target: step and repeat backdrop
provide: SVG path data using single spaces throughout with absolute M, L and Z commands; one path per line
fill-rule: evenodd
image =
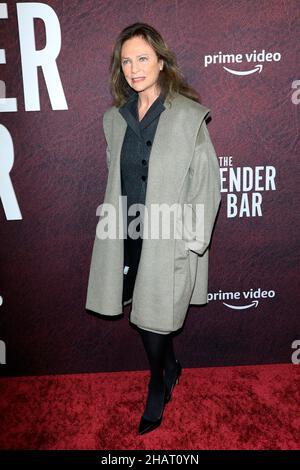
M 300 69 L 299 65 L 300 3 L 292 0 L 236 1 L 168 0 L 52 1 L 43 2 L 0 2 L 0 373 L 7 376 L 146 369 L 148 365 L 138 333 L 129 323 L 130 306 L 126 306 L 122 316 L 107 319 L 85 309 L 90 260 L 97 222 L 96 209 L 103 200 L 107 176 L 105 140 L 102 125 L 103 112 L 112 104 L 109 88 L 109 60 L 114 41 L 123 28 L 137 21 L 149 23 L 160 32 L 177 58 L 179 66 L 189 83 L 199 91 L 203 105 L 211 110 L 211 120 L 208 127 L 219 160 L 222 189 L 222 201 L 211 245 L 208 305 L 190 307 L 184 329 L 175 339 L 176 352 L 185 367 L 197 367 L 300 362 L 299 277 L 299 155 Z

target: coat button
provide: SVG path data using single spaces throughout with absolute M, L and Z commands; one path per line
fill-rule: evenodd
M 146 143 L 149 148 L 152 144 L 152 143 L 149 139 Z
M 147 164 L 147 160 L 143 159 L 142 162 L 143 165 L 146 165 Z
M 146 180 L 146 176 L 144 175 L 142 175 L 141 178 L 144 182 Z

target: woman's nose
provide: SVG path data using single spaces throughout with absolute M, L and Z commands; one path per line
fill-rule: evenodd
M 131 66 L 132 73 L 136 73 L 139 69 L 139 62 L 132 62 L 132 68 Z

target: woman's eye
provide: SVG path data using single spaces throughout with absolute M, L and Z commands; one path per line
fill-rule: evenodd
M 122 65 L 126 65 L 128 61 L 128 59 L 124 59 L 122 62 Z M 140 57 L 139 60 L 145 61 L 143 60 L 148 60 L 148 58 L 146 57 Z

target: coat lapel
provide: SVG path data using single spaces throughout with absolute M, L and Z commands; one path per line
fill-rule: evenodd
M 163 102 L 164 100 L 162 93 L 159 96 L 154 102 L 149 109 L 140 123 L 140 125 L 138 121 L 138 112 L 137 108 L 138 102 L 138 93 L 130 94 L 128 101 L 119 108 L 119 112 L 128 124 L 133 130 L 139 138 L 141 138 L 141 134 L 140 130 L 144 130 L 148 126 L 149 126 L 154 119 L 166 108 Z

